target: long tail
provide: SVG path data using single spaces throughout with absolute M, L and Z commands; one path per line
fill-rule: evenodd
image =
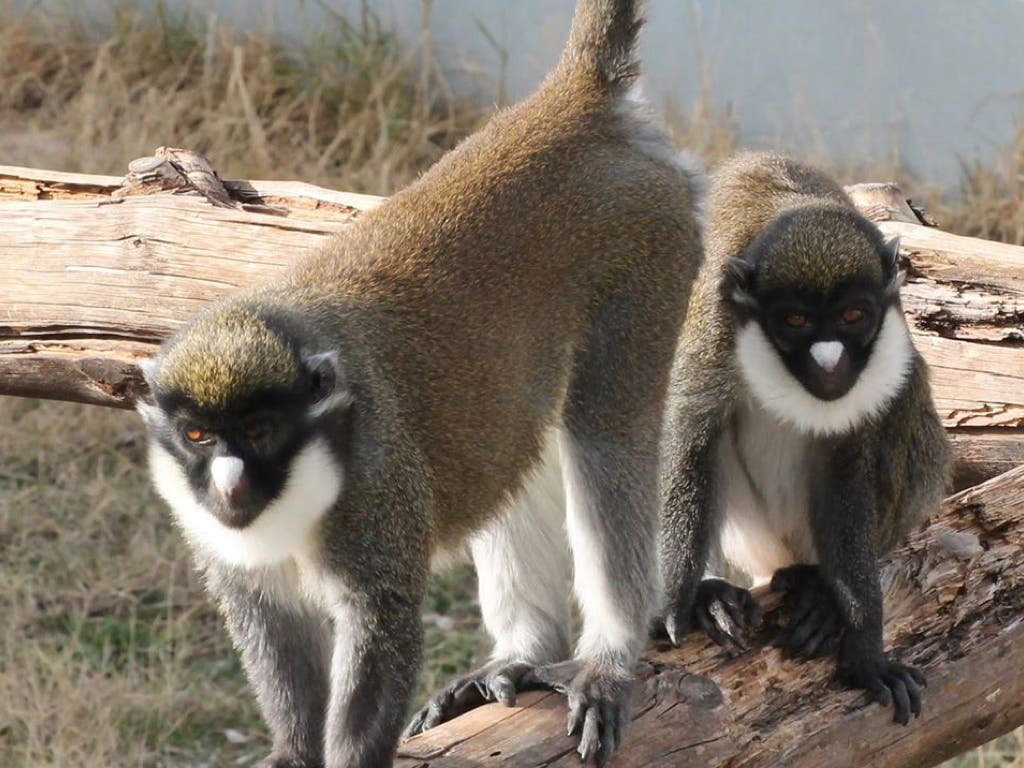
M 595 78 L 603 89 L 614 91 L 627 87 L 639 74 L 639 62 L 635 51 L 638 34 L 643 22 L 640 13 L 642 0 L 578 0 L 568 42 L 562 54 L 559 69 L 566 73 L 582 71 Z

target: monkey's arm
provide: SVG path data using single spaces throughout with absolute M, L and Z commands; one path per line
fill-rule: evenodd
M 746 623 L 760 623 L 760 611 L 749 592 L 716 578 L 703 578 L 707 570 L 713 539 L 721 523 L 716 486 L 718 444 L 725 427 L 733 390 L 719 368 L 702 374 L 701 360 L 689 358 L 681 353 L 676 361 L 665 426 L 661 483 L 662 501 L 659 552 L 665 596 L 661 619 L 655 622 L 655 633 L 663 629 L 674 644 L 680 643 L 684 635 L 695 623 L 716 642 L 724 646 L 729 642 L 745 647 L 739 629 Z
M 207 587 L 217 599 L 235 645 L 241 653 L 242 661 L 273 739 L 273 753 L 261 765 L 271 768 L 278 766 L 322 765 L 324 717 L 327 704 L 329 636 L 321 622 L 298 607 L 280 604 L 275 600 L 273 588 L 263 590 L 252 578 L 221 565 L 211 564 L 206 569 Z
M 334 614 L 335 636 L 331 660 L 331 689 L 327 715 L 325 747 L 325 765 L 331 768 L 378 768 L 391 765 L 401 729 L 421 666 L 423 643 L 419 601 L 410 597 L 382 592 L 360 596 L 337 607 Z
M 884 652 L 882 598 L 877 562 L 875 539 L 878 512 L 875 490 L 877 479 L 867 445 L 876 443 L 854 433 L 831 442 L 820 452 L 822 463 L 813 474 L 811 507 L 813 534 L 823 576 L 830 587 L 842 618 L 843 628 L 837 669 L 839 677 L 852 686 L 864 689 L 882 705 L 894 704 L 894 721 L 907 724 L 910 713 L 920 714 L 920 687 L 924 685 L 924 677 L 919 670 L 890 661 Z

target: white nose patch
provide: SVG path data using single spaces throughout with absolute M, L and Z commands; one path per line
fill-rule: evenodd
M 826 341 L 824 342 L 817 342 L 811 345 L 810 352 L 815 361 L 827 372 L 832 372 L 838 363 L 844 350 L 844 345 L 838 341 Z
M 239 482 L 244 470 L 244 463 L 242 459 L 231 456 L 219 456 L 214 458 L 211 464 L 210 472 L 215 486 L 219 492 L 226 496 L 230 495 Z

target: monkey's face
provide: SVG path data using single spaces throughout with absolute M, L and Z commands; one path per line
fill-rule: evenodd
M 740 258 L 730 259 L 726 291 L 737 324 L 736 351 L 738 366 L 749 389 L 763 406 L 784 420 L 815 434 L 843 432 L 886 405 L 903 384 L 911 364 L 913 352 L 899 303 L 895 243 L 883 243 L 876 230 L 872 238 L 857 221 L 830 220 L 817 211 L 809 222 L 792 217 L 755 239 Z
M 271 392 L 259 393 L 248 402 L 226 410 L 200 408 L 180 393 L 159 393 L 156 399 L 160 407 L 155 417 L 149 420 L 151 435 L 182 468 L 196 501 L 225 526 L 234 529 L 245 529 L 274 501 L 281 497 L 297 454 L 313 437 L 316 425 L 305 418 L 301 393 Z
M 290 354 L 295 345 L 276 337 L 270 341 L 258 334 L 224 333 L 219 341 L 199 324 L 170 342 L 159 358 L 141 366 L 150 385 L 150 398 L 137 406 L 149 430 L 151 471 L 156 489 L 168 503 L 187 536 L 208 553 L 229 563 L 247 566 L 269 565 L 293 554 L 340 494 L 342 479 L 338 423 L 347 418 L 348 397 L 339 380 L 336 353 L 303 356 L 295 352 L 293 361 L 268 360 L 268 355 Z M 278 374 L 248 375 L 254 356 Z M 204 344 L 189 337 L 204 332 Z
M 883 296 L 876 286 L 854 284 L 841 287 L 831 295 L 819 296 L 798 291 L 773 291 L 759 297 L 756 320 L 788 371 L 810 394 L 824 401 L 836 400 L 849 392 L 867 366 L 884 314 Z

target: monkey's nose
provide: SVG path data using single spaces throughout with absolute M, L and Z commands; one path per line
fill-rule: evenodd
M 831 373 L 835 370 L 843 355 L 845 348 L 842 342 L 833 340 L 829 341 L 816 342 L 810 346 L 810 354 L 821 368 L 827 373 Z
M 242 459 L 232 456 L 217 456 L 211 462 L 210 473 L 215 489 L 224 499 L 229 500 L 244 484 L 244 463 Z

